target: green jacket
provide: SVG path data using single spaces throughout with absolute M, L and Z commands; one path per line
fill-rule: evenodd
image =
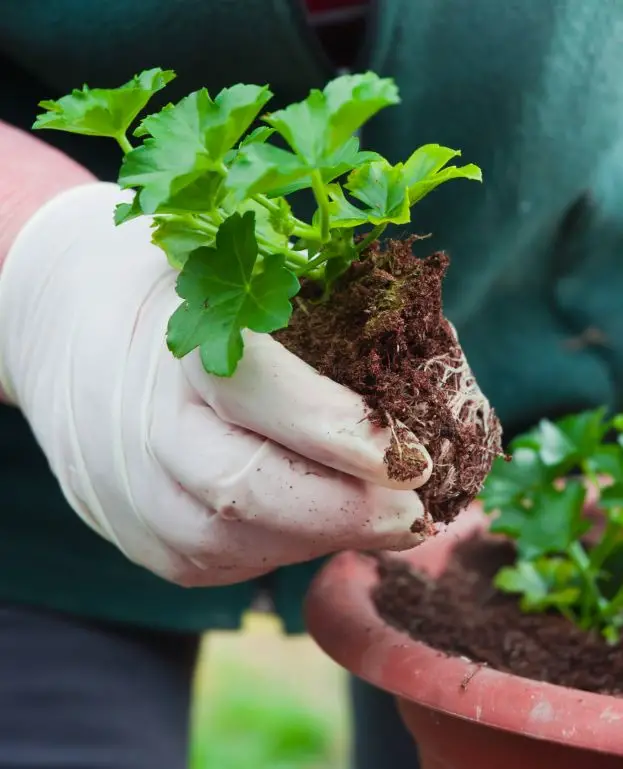
M 509 435 L 540 418 L 600 404 L 619 406 L 623 389 L 623 81 L 621 63 L 623 0 L 524 0 L 517 4 L 488 0 L 380 0 L 372 6 L 368 36 L 356 67 L 395 77 L 404 101 L 377 118 L 363 136 L 363 143 L 395 160 L 405 157 L 415 145 L 433 141 L 463 149 L 465 160 L 479 164 L 486 175 L 483 187 L 458 182 L 441 189 L 416 209 L 415 229 L 435 234 L 425 248 L 444 247 L 454 257 L 445 292 L 447 313 L 455 321 L 479 381 L 497 408 Z M 239 0 L 235 3 L 204 0 L 109 0 L 105 4 L 78 0 L 5 0 L 0 28 L 1 81 L 0 118 L 28 129 L 40 98 L 59 96 L 80 83 L 117 85 L 141 69 L 155 66 L 172 67 L 181 74 L 168 98 L 175 98 L 203 84 L 214 90 L 236 81 L 270 83 L 282 101 L 300 98 L 334 74 L 303 18 L 300 0 Z M 235 626 L 257 592 L 258 583 L 213 589 L 180 589 L 127 562 L 112 546 L 97 538 L 67 507 L 22 418 L 10 408 L 0 408 L 0 598 L 37 604 L 91 616 L 187 630 Z M 300 602 L 315 563 L 273 573 L 265 581 L 289 630 L 301 630 Z M 113 178 L 120 159 L 113 144 L 51 133 L 44 136 L 105 178 Z

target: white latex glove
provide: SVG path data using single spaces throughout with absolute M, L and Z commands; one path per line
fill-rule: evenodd
M 419 487 L 430 476 L 430 464 L 422 477 L 401 486 L 388 480 L 383 456 L 391 435 L 369 424 L 360 397 L 317 373 L 267 335 L 247 334 L 243 361 L 232 380 L 206 376 L 197 353 L 176 361 L 165 346 L 166 321 L 180 302 L 174 291 L 175 276 L 161 251 L 151 243 L 150 221 L 141 218 L 117 227 L 112 223 L 115 203 L 129 198 L 115 185 L 97 182 L 66 191 L 40 209 L 17 237 L 0 276 L 0 381 L 6 393 L 24 412 L 71 506 L 93 529 L 119 547 L 127 557 L 167 579 L 185 585 L 215 585 L 241 581 L 281 566 L 347 548 L 409 548 L 420 540 L 408 530 L 423 510 L 416 494 L 403 489 Z

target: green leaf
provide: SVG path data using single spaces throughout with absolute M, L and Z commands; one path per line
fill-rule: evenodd
M 351 173 L 345 186 L 349 192 L 366 206 L 366 215 L 369 222 L 375 225 L 387 223 L 403 224 L 410 221 L 410 211 L 406 185 L 402 166 L 393 166 L 384 160 L 367 163 Z
M 276 202 L 279 206 L 279 213 L 277 214 L 270 212 L 259 203 L 251 199 L 238 204 L 235 209 L 241 214 L 251 210 L 255 215 L 255 228 L 256 236 L 270 242 L 274 246 L 275 250 L 280 249 L 286 254 L 289 248 L 289 240 L 287 235 L 279 230 L 279 226 L 287 230 L 291 224 L 287 221 L 288 213 L 288 205 L 286 200 Z
M 193 134 L 200 137 L 200 143 L 208 154 L 214 161 L 221 160 L 226 152 L 236 144 L 246 131 L 273 94 L 268 87 L 249 84 L 239 84 L 221 90 L 213 101 L 205 88 L 191 94 L 176 105 L 169 105 L 159 112 L 145 118 L 135 133 L 137 135 L 150 135 L 154 137 L 162 137 L 162 115 L 175 109 L 183 103 L 189 108 L 185 116 L 187 121 L 190 117 Z M 251 143 L 267 137 L 266 131 L 258 130 L 258 134 L 247 136 L 247 142 Z
M 605 509 L 609 509 L 621 508 L 623 511 L 623 482 L 619 482 L 602 489 L 600 495 L 599 506 Z
M 526 447 L 519 447 L 514 451 L 510 463 L 501 457 L 496 458 L 489 474 L 485 481 L 480 496 L 485 512 L 493 512 L 509 506 L 514 507 L 519 501 L 538 489 L 547 479 L 545 468 L 537 453 L 534 449 Z
M 237 143 L 273 95 L 267 86 L 262 86 L 243 84 L 239 84 L 224 89 L 216 96 L 209 116 L 206 121 L 208 128 L 205 135 L 205 142 L 209 152 L 214 159 L 223 157 L 224 153 Z M 256 142 L 261 136 L 266 136 L 265 132 L 255 135 Z
M 540 458 L 546 466 L 551 467 L 568 463 L 570 464 L 576 461 L 578 457 L 578 452 L 577 447 L 561 429 L 555 424 L 547 420 L 541 420 L 534 436 L 538 442 Z
M 514 451 L 512 461 L 496 460 L 480 495 L 486 513 L 498 512 L 499 516 L 492 522 L 491 531 L 508 534 L 516 539 L 518 549 L 522 556 L 529 559 L 550 552 L 564 551 L 572 541 L 586 531 L 590 525 L 582 516 L 586 491 L 585 486 L 577 480 L 569 480 L 562 489 L 554 488 L 547 474 L 547 468 L 535 450 L 526 446 L 521 446 Z
M 578 454 L 582 458 L 591 456 L 595 451 L 609 430 L 609 423 L 606 417 L 608 409 L 601 407 L 594 410 L 590 410 L 567 416 L 556 423 L 558 427 L 575 447 Z
M 393 79 L 384 79 L 371 72 L 362 74 L 344 75 L 329 82 L 323 91 L 313 90 L 305 100 L 290 105 L 265 117 L 266 122 L 277 130 L 297 155 L 313 169 L 328 165 L 328 156 L 344 144 L 363 124 L 384 107 L 399 103 L 398 91 Z
M 498 514 L 492 520 L 489 528 L 492 533 L 505 535 L 514 538 L 519 537 L 526 520 L 530 513 L 531 500 L 523 499 L 515 502 L 508 503 L 496 511 Z
M 563 488 L 546 487 L 533 497 L 533 505 L 523 523 L 516 544 L 522 558 L 531 559 L 547 553 L 564 552 L 570 544 L 590 528 L 590 524 L 583 516 L 586 488 L 579 480 L 569 480 Z
M 567 558 L 541 558 L 535 561 L 520 560 L 513 566 L 500 569 L 494 580 L 495 587 L 505 592 L 521 594 L 522 598 L 521 605 L 522 610 L 530 612 L 540 612 L 552 607 L 561 608 L 574 606 L 580 598 L 579 575 L 575 566 Z
M 608 477 L 619 483 L 623 483 L 623 452 L 620 445 L 616 444 L 603 444 L 596 447 L 591 455 L 587 457 L 586 462 L 587 469 L 595 475 L 603 475 Z
M 118 181 L 124 187 L 136 187 L 140 189 L 140 206 L 145 213 L 161 212 L 165 206 L 179 210 L 209 210 L 220 201 L 217 195 L 221 183 L 223 156 L 247 129 L 272 94 L 267 88 L 253 85 L 238 85 L 220 92 L 213 102 L 205 88 L 188 95 L 175 105 L 169 105 L 159 112 L 146 118 L 141 124 L 141 133 L 148 136 L 142 145 L 125 156 Z
M 174 269 L 179 270 L 184 266 L 191 252 L 203 246 L 209 245 L 214 242 L 214 236 L 199 228 L 193 221 L 191 217 L 177 217 L 173 218 L 156 218 L 154 232 L 151 240 L 165 252 L 168 262 Z
M 239 148 L 255 143 L 264 143 L 275 133 L 274 129 L 267 126 L 258 126 L 241 140 L 238 146 Z
M 190 213 L 212 213 L 218 206 L 222 205 L 225 192 L 220 173 L 208 171 L 192 179 L 188 179 L 181 185 L 173 185 L 167 200 L 162 202 L 157 209 L 157 213 L 175 213 L 183 215 Z
M 143 125 L 148 126 L 151 138 L 147 138 L 143 144 L 125 156 L 119 175 L 119 182 L 124 188 L 136 187 L 140 189 L 139 199 L 142 210 L 146 213 L 153 213 L 169 202 L 170 198 L 179 193 L 203 175 L 216 176 L 215 165 L 208 153 L 203 140 L 202 116 L 208 111 L 211 101 L 207 91 L 203 89 L 187 96 L 175 105 L 170 105 L 143 121 Z M 205 200 L 205 208 L 209 210 L 213 201 Z
M 114 221 L 115 225 L 120 225 L 125 222 L 138 217 L 142 215 L 139 199 L 137 195 L 135 195 L 131 203 L 120 203 L 115 207 L 114 216 Z
M 411 207 L 441 184 L 452 179 L 464 178 L 469 180 L 482 181 L 482 172 L 476 165 L 472 164 L 458 167 L 454 166 L 445 167 L 450 160 L 461 155 L 460 151 L 441 146 L 437 144 L 426 144 L 415 150 L 404 165 L 404 173 L 409 195 L 409 200 Z
M 284 265 L 284 256 L 276 254 L 268 257 L 258 266 L 258 248 L 255 236 L 255 214 L 247 211 L 244 215 L 234 214 L 219 227 L 214 247 L 201 247 L 190 254 L 178 279 L 177 290 L 184 302 L 173 315 L 169 324 L 167 342 L 173 354 L 180 358 L 199 346 L 203 365 L 208 372 L 220 376 L 232 376 L 243 353 L 242 330 L 246 328 L 262 333 L 269 333 L 288 324 L 291 313 L 290 299 L 300 289 L 297 279 Z
M 441 170 L 453 158 L 461 156 L 461 151 L 452 149 L 436 144 L 426 144 L 416 149 L 404 164 L 406 181 L 408 186 L 410 186 L 433 176 Z
M 351 137 L 347 142 L 326 158 L 326 164 L 319 168 L 323 182 L 328 184 L 339 177 L 364 164 L 376 160 L 383 160 L 382 156 L 375 152 L 359 150 L 359 138 Z M 269 192 L 270 197 L 289 195 L 297 191 L 311 187 L 311 169 L 309 169 L 308 174 L 280 187 L 272 188 Z
M 327 184 L 342 175 L 373 161 L 382 161 L 387 162 L 380 154 L 372 151 L 361 151 L 359 138 L 352 136 L 327 157 L 327 165 L 321 168 L 322 179 Z
M 236 148 L 228 150 L 224 155 L 224 162 L 229 166 L 235 159 L 242 148 L 250 144 L 259 143 L 265 143 L 275 131 L 271 128 L 267 126 L 259 126 L 241 139 Z
M 579 467 L 585 459 L 588 464 L 594 463 L 597 455 L 603 448 L 600 444 L 608 429 L 608 424 L 605 418 L 606 410 L 601 408 L 596 410 L 583 412 L 569 416 L 555 422 L 544 419 L 534 428 L 513 441 L 512 447 L 513 451 L 519 447 L 530 448 L 538 453 L 543 463 L 548 469 L 549 478 L 564 477 L 573 467 Z
M 258 194 L 270 194 L 309 173 L 309 169 L 297 156 L 290 152 L 269 144 L 263 144 L 253 143 L 240 150 L 229 170 L 225 185 L 233 200 L 238 202 Z
M 342 227 L 355 227 L 365 223 L 376 225 L 388 223 L 403 224 L 410 221 L 410 208 L 403 171 L 400 166 L 393 166 L 384 160 L 367 163 L 353 171 L 349 176 L 345 186 L 352 195 L 367 207 L 360 209 L 348 200 L 340 186 L 336 184 L 330 185 L 327 189 L 330 200 L 331 225 Z
M 398 88 L 392 78 L 381 78 L 372 71 L 361 74 L 348 74 L 335 78 L 328 83 L 324 90 L 329 116 L 329 127 L 330 131 L 329 148 L 333 149 L 340 146 L 366 122 L 383 108 L 400 103 Z
M 47 111 L 37 116 L 33 129 L 55 129 L 80 134 L 117 138 L 125 135 L 128 129 L 153 95 L 165 87 L 175 76 L 174 71 L 155 68 L 143 72 L 118 88 L 106 89 L 91 89 L 86 85 L 55 101 L 51 100 L 41 101 L 38 105 Z
M 328 185 L 326 189 L 330 202 L 329 208 L 332 227 L 339 228 L 353 228 L 368 223 L 368 218 L 365 211 L 359 208 L 347 199 L 343 190 L 338 183 Z

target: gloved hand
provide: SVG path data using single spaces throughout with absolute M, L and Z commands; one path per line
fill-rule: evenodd
M 278 567 L 347 548 L 407 549 L 419 541 L 409 528 L 423 510 L 414 489 L 430 476 L 430 462 L 424 448 L 416 445 L 429 462 L 427 472 L 403 486 L 387 479 L 384 452 L 390 440 L 389 432 L 371 426 L 359 397 L 319 374 L 266 335 L 247 334 L 244 358 L 232 380 L 206 376 L 197 353 L 176 361 L 165 346 L 166 324 L 179 302 L 174 290 L 175 276 L 161 251 L 150 242 L 151 230 L 145 218 L 114 227 L 114 204 L 128 198 L 116 185 L 97 182 L 66 191 L 41 208 L 20 233 L 9 254 L 0 277 L 0 382 L 11 400 L 23 410 L 72 508 L 98 533 L 118 546 L 130 559 L 169 580 L 189 586 L 226 584 L 244 580 Z

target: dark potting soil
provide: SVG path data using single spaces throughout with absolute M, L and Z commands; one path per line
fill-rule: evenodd
M 444 253 L 436 253 L 423 260 L 413 255 L 415 237 L 371 245 L 362 261 L 354 262 L 336 284 L 328 302 L 319 301 L 317 284 L 309 282 L 303 285 L 299 303 L 287 328 L 275 334 L 278 340 L 321 373 L 362 395 L 370 410 L 370 419 L 379 426 L 392 428 L 394 439 L 386 454 L 389 476 L 403 481 L 420 474 L 425 458 L 404 440 L 404 424 L 427 449 L 433 461 L 432 477 L 418 492 L 430 521 L 449 521 L 477 495 L 495 457 L 501 453 L 501 431 L 498 419 L 477 385 L 453 329 L 442 313 L 442 282 L 450 261 Z M 418 521 L 413 529 L 423 530 L 428 524 Z
M 497 591 L 492 585 L 492 578 L 500 567 L 514 563 L 513 545 L 489 538 L 475 537 L 459 544 L 444 574 L 438 580 L 413 572 L 405 562 L 395 558 L 385 558 L 379 562 L 379 582 L 373 591 L 373 599 L 378 612 L 387 623 L 438 650 L 454 656 L 463 656 L 501 671 L 532 679 L 597 693 L 623 695 L 623 644 L 609 646 L 599 634 L 586 633 L 556 613 L 526 614 L 521 612 L 517 598 Z

